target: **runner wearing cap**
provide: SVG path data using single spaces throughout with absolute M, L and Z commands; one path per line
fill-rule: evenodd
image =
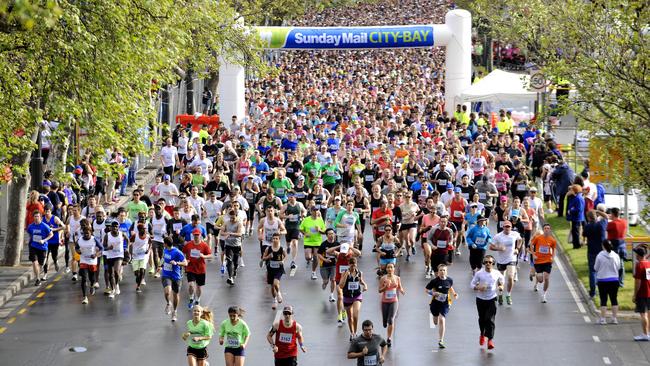
M 195 228 L 192 232 L 192 240 L 186 243 L 182 250 L 184 255 L 188 260 L 186 271 L 189 297 L 188 302 L 188 309 L 200 304 L 202 288 L 205 284 L 206 274 L 206 265 L 205 260 L 211 260 L 212 256 L 210 246 L 201 238 L 201 229 Z
M 547 223 L 543 225 L 543 234 L 535 236 L 531 241 L 529 251 L 533 256 L 535 271 L 537 275 L 536 281 L 533 289 L 538 292 L 537 285 L 543 282 L 543 292 L 541 300 L 542 304 L 547 302 L 547 292 L 549 287 L 552 265 L 557 245 L 557 242 L 552 233 L 550 224 Z
M 469 260 L 472 272 L 474 274 L 481 269 L 484 256 L 486 251 L 492 240 L 492 237 L 489 229 L 487 226 L 487 218 L 480 216 L 477 219 L 477 225 L 472 227 L 468 232 L 466 238 L 470 254 Z
M 271 349 L 274 353 L 274 366 L 297 366 L 298 345 L 304 354 L 307 350 L 303 343 L 304 341 L 303 337 L 302 326 L 294 319 L 293 315 L 294 311 L 292 306 L 284 306 L 282 314 L 282 318 L 274 322 L 267 335 L 267 340 L 271 346 Z
M 497 233 L 503 232 L 503 224 L 507 219 L 507 215 L 509 211 L 508 200 L 507 196 L 500 196 L 499 201 L 499 205 L 494 210 L 492 215 L 496 222 Z
M 512 223 L 509 221 L 503 221 L 503 231 L 497 234 L 494 238 L 488 249 L 497 251 L 496 259 L 497 269 L 506 277 L 506 303 L 512 306 L 512 292 L 517 263 L 517 257 L 522 245 L 522 239 L 518 232 L 512 230 Z M 499 306 L 503 304 L 503 294 L 500 290 L 498 297 Z
M 281 277 L 285 273 L 284 266 L 284 259 L 286 258 L 286 254 L 280 243 L 280 234 L 276 232 L 271 235 L 271 246 L 266 248 L 262 256 L 262 261 L 266 262 L 267 266 L 267 283 L 271 288 L 271 294 L 273 298 L 272 310 L 276 309 L 278 303 L 282 303 L 283 299 L 282 298 L 280 286 Z

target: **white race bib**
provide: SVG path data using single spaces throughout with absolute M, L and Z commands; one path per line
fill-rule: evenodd
M 270 262 L 269 260 L 269 267 L 275 269 L 280 268 L 282 262 L 280 261 L 275 261 L 271 260 Z
M 447 184 L 447 180 L 441 179 L 439 180 L 438 181 L 438 185 L 445 185 Z
M 376 355 L 366 355 L 365 357 L 364 355 L 363 364 L 365 366 L 374 366 L 378 364 Z
M 199 249 L 191 249 L 190 252 L 190 257 L 195 258 L 200 258 L 201 252 Z
M 438 248 L 442 249 L 447 248 L 447 241 L 443 240 L 438 240 L 437 243 L 437 248 Z
M 385 298 L 388 299 L 392 299 L 396 298 L 397 294 L 397 290 L 395 289 L 391 289 L 393 290 L 387 290 L 385 293 Z
M 360 287 L 359 282 L 353 281 L 348 283 L 348 290 L 353 291 L 359 290 Z
M 475 241 L 475 243 L 479 245 L 483 245 L 485 242 L 485 238 L 476 238 Z
M 650 268 L 646 268 L 646 280 L 650 281 Z
M 345 266 L 341 265 L 339 268 L 339 273 L 344 273 L 348 270 L 349 266 Z
M 173 265 L 170 263 L 165 262 L 163 265 L 163 269 L 166 271 L 173 271 Z
M 437 293 L 437 295 L 435 297 L 436 300 L 440 302 L 445 302 L 447 299 L 447 294 L 441 293 Z
M 479 197 L 481 200 L 485 200 L 487 198 L 487 194 L 485 193 L 479 193 Z
M 182 223 L 174 223 L 172 226 L 173 230 L 178 233 L 182 228 Z
M 36 242 L 40 244 L 41 239 L 42 241 L 42 236 L 40 235 L 35 234 L 32 238 L 34 242 Z
M 539 251 L 540 253 L 544 254 L 548 254 L 550 253 L 550 249 L 549 246 L 540 246 Z
M 462 211 L 454 211 L 454 216 L 455 218 L 459 218 L 462 217 L 462 213 L 463 215 Z
M 240 343 L 238 338 L 230 336 L 227 336 L 226 341 L 226 347 L 231 348 L 238 348 L 240 347 Z
M 279 333 L 279 341 L 283 343 L 291 343 L 293 338 L 293 334 L 289 333 Z
M 517 191 L 525 191 L 526 189 L 526 185 L 524 184 L 518 184 L 516 187 Z

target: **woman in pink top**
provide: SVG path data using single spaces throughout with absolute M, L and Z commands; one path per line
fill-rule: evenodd
M 501 194 L 502 195 L 507 195 L 508 187 L 510 183 L 510 179 L 509 175 L 505 172 L 505 165 L 500 165 L 498 171 L 495 175 L 495 184 L 497 189 Z
M 400 277 L 394 274 L 395 269 L 394 264 L 390 263 L 386 266 L 387 274 L 380 279 L 379 292 L 381 295 L 381 304 L 383 324 L 384 328 L 387 328 L 387 343 L 390 348 L 391 345 L 391 340 L 394 328 L 394 323 L 398 308 L 398 292 L 404 295 L 405 291 L 401 284 Z
M 422 217 L 419 233 L 420 234 L 421 246 L 423 252 L 425 267 L 427 268 L 425 278 L 430 279 L 431 275 L 429 270 L 430 266 L 430 259 L 432 251 L 431 246 L 427 243 L 426 238 L 426 233 L 434 226 L 438 224 L 440 218 L 437 214 L 435 205 L 433 200 L 430 196 L 426 201 L 426 209 L 430 212 Z

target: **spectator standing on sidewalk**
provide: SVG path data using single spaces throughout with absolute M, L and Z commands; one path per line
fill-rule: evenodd
M 587 211 L 586 216 L 587 221 L 582 234 L 586 238 L 587 246 L 587 253 L 589 272 L 589 294 L 590 298 L 594 297 L 596 293 L 596 271 L 594 267 L 597 256 L 601 250 L 603 241 L 606 239 L 606 230 L 608 222 L 607 218 L 607 214 L 599 209 Z
M 607 225 L 607 238 L 612 244 L 613 248 L 617 253 L 623 262 L 628 261 L 625 240 L 627 232 L 627 220 L 620 218 L 620 212 L 619 208 L 615 207 L 611 209 L 610 215 L 610 219 Z M 619 278 L 620 286 L 623 288 L 625 271 L 624 266 L 621 266 L 619 273 Z
M 650 318 L 649 314 L 650 310 L 650 261 L 646 258 L 647 252 L 644 247 L 638 247 L 633 250 L 638 261 L 634 273 L 635 283 L 633 301 L 636 305 L 635 311 L 640 314 L 642 329 L 642 333 L 638 336 L 633 337 L 635 341 L 650 341 Z
M 581 186 L 577 184 L 571 185 L 570 191 L 567 195 L 568 202 L 567 207 L 566 219 L 571 222 L 571 240 L 573 245 L 573 249 L 579 249 L 581 245 L 580 242 L 580 231 L 585 219 L 585 202 Z

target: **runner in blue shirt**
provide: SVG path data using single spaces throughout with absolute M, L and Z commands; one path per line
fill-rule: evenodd
M 35 286 L 39 286 L 41 282 L 40 269 L 44 264 L 48 247 L 48 241 L 53 237 L 53 233 L 50 227 L 42 221 L 42 217 L 40 212 L 34 211 L 32 215 L 34 219 L 32 224 L 29 225 L 26 231 L 30 234 L 29 251 L 29 259 L 32 263 L 35 279 Z
M 187 266 L 188 262 L 182 252 L 177 248 L 173 246 L 173 240 L 169 237 L 165 237 L 164 242 L 162 278 L 162 283 L 164 290 L 164 295 L 166 302 L 166 310 L 167 315 L 172 314 L 171 322 L 175 322 L 177 319 L 177 309 L 180 299 L 179 293 L 180 291 L 182 276 L 181 266 Z
M 201 230 L 201 237 L 205 240 L 207 237 L 207 232 L 204 226 L 200 222 L 200 217 L 197 215 L 192 215 L 191 219 L 191 223 L 187 224 L 181 228 L 180 235 L 184 240 L 184 242 L 188 242 L 193 239 L 192 235 L 193 229 L 197 228 Z
M 475 273 L 482 268 L 482 263 L 486 250 L 492 239 L 492 237 L 489 229 L 486 225 L 488 219 L 482 216 L 478 216 L 476 225 L 470 228 L 470 229 L 467 233 L 466 239 L 470 254 L 470 259 L 469 257 L 472 272 Z

